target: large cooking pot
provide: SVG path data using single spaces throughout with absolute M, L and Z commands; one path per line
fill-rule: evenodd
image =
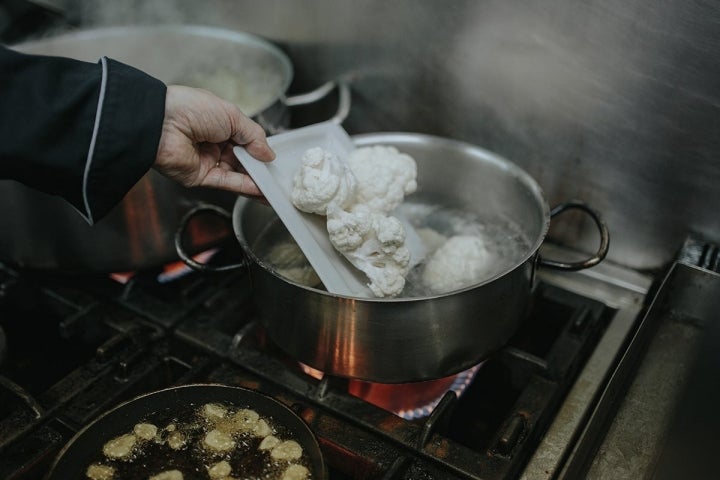
M 59 453 L 45 478 L 49 480 L 59 480 L 88 478 L 86 471 L 91 464 L 97 463 L 113 465 L 102 454 L 103 446 L 114 438 L 132 432 L 135 425 L 142 422 L 151 423 L 158 427 L 158 437 L 139 446 L 133 462 L 116 461 L 118 470 L 141 469 L 140 475 L 125 473 L 122 478 L 147 478 L 165 470 L 187 468 L 185 474 L 197 472 L 189 467 L 198 467 L 191 460 L 202 453 L 202 447 L 192 444 L 176 450 L 154 441 L 171 430 L 161 431 L 169 424 L 175 424 L 179 432 L 183 424 L 198 423 L 198 417 L 191 414 L 206 404 L 220 404 L 233 410 L 243 408 L 254 410 L 277 430 L 275 435 L 282 440 L 294 440 L 303 448 L 303 457 L 297 462 L 305 465 L 310 470 L 313 479 L 324 480 L 327 476 L 327 471 L 317 439 L 303 419 L 286 406 L 270 397 L 250 389 L 217 384 L 191 384 L 148 393 L 121 404 L 105 413 L 77 433 Z M 263 467 L 263 454 L 257 451 L 245 452 L 246 459 L 230 453 L 230 462 L 239 474 L 239 465 L 244 467 L 244 473 L 252 474 Z M 209 456 L 208 464 L 218 461 L 217 457 Z M 202 433 L 196 435 L 193 428 L 187 430 L 201 439 Z M 121 478 L 120 471 L 112 478 Z
M 118 206 L 92 228 L 71 206 L 58 197 L 41 193 L 9 180 L 0 181 L 0 203 L 6 207 L 0 218 L 0 258 L 24 268 L 103 272 L 135 270 L 158 265 L 177 259 L 172 237 L 182 215 L 201 201 L 231 206 L 235 196 L 227 192 L 203 188 L 187 189 L 152 170 L 139 181 Z M 103 28 L 75 31 L 24 43 L 11 47 L 26 53 L 63 56 L 94 62 L 104 55 L 139 68 L 168 84 L 177 83 L 206 88 L 229 100 L 236 100 L 243 111 L 263 125 L 268 133 L 280 132 L 288 123 L 288 106 L 312 102 L 332 91 L 334 84 L 329 82 L 313 92 L 291 97 L 284 95 L 293 77 L 292 63 L 277 47 L 257 37 L 240 32 L 200 26 L 135 26 Z M 187 248 L 194 252 L 206 248 L 231 233 L 227 225 L 209 217 L 198 217 L 188 233 Z
M 511 219 L 527 240 L 525 248 L 511 258 L 505 258 L 503 269 L 483 282 L 447 293 L 406 298 L 356 298 L 340 296 L 296 283 L 281 276 L 257 253 L 259 239 L 265 243 L 274 241 L 266 236 L 268 227 L 279 221 L 272 209 L 260 203 L 241 198 L 236 201 L 232 215 L 235 234 L 248 256 L 256 306 L 263 325 L 274 342 L 299 361 L 328 374 L 384 383 L 398 383 L 433 379 L 447 376 L 470 368 L 506 344 L 524 318 L 532 296 L 535 270 L 539 267 L 576 270 L 596 265 L 605 257 L 610 243 L 607 228 L 594 210 L 579 202 L 569 202 L 550 210 L 538 184 L 518 166 L 486 150 L 466 143 L 428 135 L 405 133 L 377 133 L 353 136 L 356 146 L 392 145 L 414 157 L 418 166 L 418 191 L 409 198 L 475 213 L 481 218 L 489 215 Z M 551 217 L 569 209 L 579 209 L 590 215 L 600 230 L 601 241 L 597 253 L 586 260 L 570 263 L 540 259 L 539 249 L 547 234 Z M 203 268 L 184 255 L 185 262 L 196 268 Z

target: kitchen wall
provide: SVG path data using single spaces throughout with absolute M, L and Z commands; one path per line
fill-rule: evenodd
M 297 69 L 292 91 L 302 91 L 330 78 L 343 77 L 352 83 L 353 105 L 345 127 L 352 133 L 388 130 L 423 132 L 467 141 L 494 151 L 521 165 L 541 184 L 551 205 L 570 199 L 583 199 L 602 213 L 612 233 L 610 259 L 637 269 L 655 269 L 671 258 L 689 231 L 720 240 L 720 3 L 709 0 L 581 0 L 443 0 L 322 0 L 104 1 L 57 0 L 87 24 L 191 22 L 245 30 L 268 38 L 286 49 Z M 552 240 L 591 251 L 598 240 L 590 221 L 571 215 L 551 229 Z

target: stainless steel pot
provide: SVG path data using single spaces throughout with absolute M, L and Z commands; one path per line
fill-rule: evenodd
M 24 268 L 103 272 L 135 270 L 166 263 L 178 259 L 173 244 L 173 234 L 183 214 L 200 202 L 231 206 L 235 196 L 229 193 L 204 189 L 187 189 L 150 170 L 109 215 L 93 227 L 89 226 L 74 209 L 59 198 L 37 192 L 13 181 L 0 181 L 0 202 L 6 206 L 0 218 L 0 258 Z M 331 91 L 335 84 L 327 83 L 314 92 L 287 98 L 285 93 L 292 80 L 293 70 L 291 62 L 277 47 L 259 38 L 244 33 L 202 26 L 138 26 L 134 27 L 115 27 L 76 31 L 12 46 L 17 50 L 28 53 L 63 56 L 94 62 L 104 55 L 137 67 L 167 83 L 180 83 L 206 88 L 228 99 L 238 98 L 240 109 L 263 125 L 270 134 L 282 130 L 288 123 L 288 106 L 315 101 Z M 194 252 L 208 247 L 231 233 L 227 226 L 200 216 L 196 227 L 188 231 L 187 248 Z M 238 85 L 243 86 L 243 92 L 232 91 Z
M 446 294 L 411 298 L 377 299 L 343 297 L 295 283 L 277 274 L 255 251 L 257 241 L 277 218 L 270 207 L 241 198 L 236 201 L 232 215 L 235 234 L 251 261 L 249 265 L 253 283 L 255 301 L 262 322 L 272 340 L 297 360 L 328 374 L 384 383 L 397 383 L 435 379 L 456 373 L 475 365 L 504 345 L 515 332 L 524 317 L 532 295 L 534 274 L 538 267 L 576 270 L 593 266 L 605 257 L 610 243 L 607 228 L 595 211 L 580 202 L 570 202 L 550 210 L 537 183 L 525 172 L 509 161 L 473 145 L 433 136 L 403 133 L 380 133 L 354 136 L 357 146 L 392 145 L 414 157 L 418 165 L 418 192 L 412 195 L 481 215 L 488 211 L 514 220 L 529 241 L 527 249 L 515 258 L 507 259 L 507 267 L 486 281 Z M 586 260 L 572 264 L 541 259 L 538 252 L 546 236 L 551 217 L 568 209 L 579 209 L 589 214 L 600 229 L 601 242 L 597 253 Z

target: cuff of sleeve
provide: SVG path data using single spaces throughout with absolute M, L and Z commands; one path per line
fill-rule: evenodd
M 166 87 L 164 83 L 134 68 L 108 58 L 103 58 L 103 79 L 93 135 L 88 155 L 83 182 L 83 195 L 88 223 L 94 224 L 112 210 L 128 192 L 151 168 L 155 160 L 164 118 Z

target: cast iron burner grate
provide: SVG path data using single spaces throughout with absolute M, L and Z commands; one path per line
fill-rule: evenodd
M 300 414 L 318 436 L 332 479 L 515 479 L 533 452 L 566 393 L 614 312 L 600 303 L 547 284 L 540 284 L 530 317 L 508 346 L 484 362 L 459 400 L 453 392 L 446 392 L 428 418 L 406 420 L 347 392 L 349 380 L 334 377 L 312 378 L 267 339 L 252 310 L 252 292 L 245 271 L 187 275 L 168 283 L 157 282 L 157 272 L 142 272 L 123 285 L 106 277 L 71 277 L 15 271 L 0 265 L 0 324 L 7 335 L 7 353 L 0 369 L 0 479 L 40 479 L 57 453 L 73 434 L 112 406 L 145 392 L 188 383 L 216 382 L 253 388 L 277 398 Z M 229 259 L 221 253 L 214 258 L 221 264 Z

